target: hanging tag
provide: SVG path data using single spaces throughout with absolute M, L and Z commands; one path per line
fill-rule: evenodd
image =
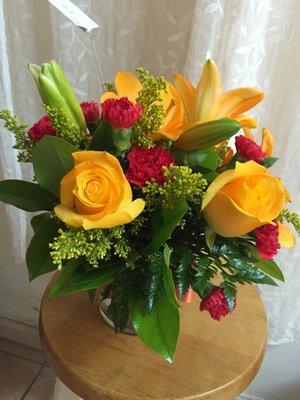
M 78 27 L 84 31 L 89 33 L 99 28 L 99 25 L 89 17 L 74 4 L 69 0 L 48 0 L 51 4 L 63 14 Z

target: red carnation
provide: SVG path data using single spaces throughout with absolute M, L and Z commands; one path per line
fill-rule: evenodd
M 93 101 L 90 102 L 82 102 L 80 105 L 85 118 L 86 123 L 87 125 L 92 124 L 96 124 L 100 117 L 100 108 L 99 104 Z
M 129 101 L 127 97 L 123 97 L 119 99 L 107 99 L 101 104 L 104 120 L 113 126 L 112 127 L 116 129 L 129 128 L 133 126 L 141 117 L 142 105 L 135 105 Z
M 265 156 L 265 153 L 261 150 L 263 149 L 252 140 L 242 135 L 235 137 L 235 144 L 237 152 L 239 155 L 247 160 L 252 160 L 258 163 L 260 163 Z
M 209 295 L 202 299 L 202 300 L 200 304 L 200 311 L 204 311 L 205 310 L 209 312 L 212 318 L 219 321 L 222 317 L 224 317 L 229 313 L 229 309 L 227 300 L 224 294 L 224 290 L 222 288 L 216 287 L 211 291 Z
M 50 119 L 47 115 L 43 117 L 38 121 L 29 129 L 28 134 L 29 138 L 33 141 L 36 142 L 40 140 L 46 135 L 57 136 L 57 132 L 56 131 L 53 127 Z
M 272 260 L 277 253 L 280 246 L 278 239 L 279 235 L 279 229 L 277 225 L 267 224 L 254 230 L 254 234 L 256 239 L 256 247 L 260 255 L 263 259 Z
M 129 168 L 126 174 L 126 176 L 129 182 L 141 188 L 149 181 L 154 180 L 157 184 L 162 185 L 165 181 L 162 167 L 166 166 L 167 167 L 174 163 L 175 159 L 168 153 L 159 147 L 149 148 L 135 147 L 129 152 L 127 156 L 129 163 Z

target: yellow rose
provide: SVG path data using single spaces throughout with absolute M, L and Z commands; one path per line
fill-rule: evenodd
M 132 193 L 131 188 L 124 174 L 121 166 L 117 158 L 104 151 L 79 151 L 72 154 L 74 159 L 74 167 L 68 174 L 63 177 L 60 187 L 60 198 L 61 204 L 55 207 L 54 211 L 58 218 L 68 225 L 75 227 L 82 227 L 87 230 L 97 228 L 110 228 L 128 223 L 135 219 L 143 210 L 145 205 L 144 201 L 141 199 L 132 200 Z
M 260 226 L 270 223 L 279 216 L 287 200 L 287 193 L 280 179 L 269 174 L 267 169 L 253 161 L 249 161 L 245 163 L 237 162 L 235 170 L 229 170 L 221 173 L 209 187 L 203 199 L 202 208 L 206 221 L 211 228 L 220 235 L 226 237 L 232 237 L 246 234 Z

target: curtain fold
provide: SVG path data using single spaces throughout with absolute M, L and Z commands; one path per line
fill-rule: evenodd
M 300 2 L 296 0 L 169 0 L 77 0 L 73 2 L 94 19 L 102 27 L 94 36 L 104 80 L 112 80 L 116 71 L 122 69 L 134 69 L 141 64 L 156 74 L 163 74 L 170 80 L 174 71 L 185 73 L 194 83 L 198 80 L 201 67 L 207 57 L 214 58 L 222 73 L 224 90 L 240 86 L 257 86 L 266 92 L 266 100 L 252 112 L 261 123 L 257 138 L 263 125 L 269 127 L 275 136 L 276 152 L 281 157 L 273 171 L 283 178 L 294 199 L 293 207 L 299 210 L 299 184 L 298 171 L 300 166 L 298 133 L 300 129 L 300 81 L 299 76 L 300 58 L 298 47 L 300 36 Z M 98 100 L 101 90 L 95 61 L 88 35 L 77 28 L 45 0 L 0 0 L 0 76 L 0 108 L 13 108 L 15 113 L 31 124 L 43 114 L 38 95 L 26 66 L 29 62 L 39 63 L 55 58 L 62 64 L 80 99 Z M 298 266 L 300 258 L 299 249 L 291 252 L 283 252 L 278 259 L 284 270 L 287 282 L 278 288 L 261 288 L 269 312 L 270 326 L 270 343 L 278 343 L 293 340 L 300 314 L 300 270 Z M 0 139 L 1 152 L 0 167 L 0 177 L 30 179 L 32 171 L 16 162 L 15 152 L 11 149 L 12 140 L 7 132 L 1 132 Z M 9 234 L 14 238 L 16 263 L 24 258 L 27 223 L 23 212 L 7 207 L 6 212 L 11 226 Z

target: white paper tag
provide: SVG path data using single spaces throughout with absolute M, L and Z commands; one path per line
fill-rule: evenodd
M 63 14 L 78 27 L 84 31 L 90 32 L 100 27 L 99 25 L 89 17 L 85 13 L 69 0 L 47 0 Z

